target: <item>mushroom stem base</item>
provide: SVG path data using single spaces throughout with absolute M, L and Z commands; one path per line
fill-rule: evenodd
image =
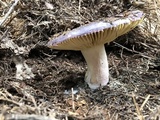
M 96 89 L 100 87 L 101 86 L 105 86 L 109 81 L 109 70 L 107 56 L 106 54 L 104 45 L 98 45 L 93 47 L 92 47 L 81 51 L 87 63 L 88 69 L 85 75 L 85 80 L 91 89 Z

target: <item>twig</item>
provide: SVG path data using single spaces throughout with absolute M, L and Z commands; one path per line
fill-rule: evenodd
M 49 40 L 49 36 L 48 35 L 43 33 L 40 27 L 38 26 L 37 25 L 30 17 L 26 16 L 24 17 L 28 18 L 26 19 L 33 23 L 34 26 L 37 26 L 39 32 L 48 40 Z
M 5 7 L 7 7 L 7 4 L 4 2 L 0 0 L 0 4 Z
M 7 29 L 0 38 L 1 41 L 3 41 L 7 36 L 9 29 Z
M 81 6 L 81 0 L 79 0 L 79 4 L 78 9 L 79 14 L 80 14 Z
M 144 55 L 141 53 L 137 51 L 133 50 L 130 49 L 119 44 L 115 42 L 113 42 L 113 43 L 122 48 L 128 51 L 138 54 L 143 57 L 146 58 L 151 59 L 151 57 L 149 57 L 145 55 Z
M 26 115 L 20 114 L 13 114 L 9 115 L 6 115 L 5 120 L 58 120 L 55 118 L 51 118 L 46 116 L 38 115 L 32 115 L 24 114 Z
M 14 4 L 11 6 L 9 10 L 4 17 L 0 22 L 0 26 L 2 26 L 5 21 L 6 21 L 9 16 L 13 11 L 16 5 L 18 4 L 19 0 L 15 0 Z
M 132 93 L 133 102 L 134 102 L 136 108 L 137 114 L 138 119 L 139 117 L 139 120 L 144 120 L 142 113 L 136 101 L 134 93 Z
M 157 10 L 158 8 L 156 1 L 155 0 L 153 1 L 154 3 L 155 13 L 156 13 L 158 21 L 160 21 L 159 14 Z M 158 2 L 158 1 L 157 0 L 157 2 Z
M 142 104 L 140 108 L 140 110 L 143 110 L 143 108 L 149 99 L 150 97 L 150 95 L 148 95 Z
M 73 88 L 71 88 L 72 98 L 72 107 L 73 111 L 75 111 L 75 107 L 74 98 Z
M 21 104 L 13 100 L 8 99 L 6 95 L 7 94 L 5 94 L 1 92 L 0 93 L 0 97 L 1 95 L 0 100 L 9 102 L 19 106 L 21 106 Z
M 6 95 L 7 94 L 3 94 L 5 93 L 0 92 L 0 99 L 1 101 L 5 101 L 16 105 L 20 107 L 22 107 L 22 106 L 32 110 L 34 110 L 36 109 L 28 105 L 24 105 L 24 104 L 13 100 L 8 98 Z M 12 97 L 11 95 L 10 97 Z

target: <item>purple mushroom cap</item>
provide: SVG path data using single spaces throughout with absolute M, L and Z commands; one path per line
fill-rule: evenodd
M 88 24 L 82 26 L 72 30 L 66 33 L 61 35 L 54 39 L 52 39 L 48 42 L 47 46 L 54 49 L 69 50 L 80 50 L 88 48 L 96 45 L 103 44 L 107 43 L 112 41 L 118 37 L 128 32 L 134 28 L 141 22 L 144 17 L 144 13 L 141 11 L 137 10 L 135 11 L 131 11 L 124 14 L 117 15 L 117 16 L 112 18 L 108 18 L 106 21 L 102 21 L 92 22 Z

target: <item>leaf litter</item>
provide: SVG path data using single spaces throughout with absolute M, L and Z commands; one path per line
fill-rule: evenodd
M 0 0 L 0 36 L 1 40 L 0 47 L 0 120 L 31 120 L 29 119 L 44 120 L 109 120 L 156 120 L 160 119 L 160 31 L 160 18 L 159 20 L 160 12 L 160 0 L 130 0 L 75 0 L 49 0 L 45 1 L 41 0 L 31 0 L 27 1 L 19 0 Z M 110 73 L 110 83 L 105 87 L 94 91 L 90 90 L 83 80 L 86 69 L 86 64 L 83 57 L 79 51 L 65 51 L 51 50 L 45 46 L 49 39 L 55 37 L 60 34 L 84 24 L 98 20 L 102 20 L 108 17 L 113 16 L 128 10 L 133 10 L 138 9 L 144 11 L 146 15 L 142 24 L 130 32 L 118 38 L 118 39 L 106 46 L 106 50 L 109 57 Z

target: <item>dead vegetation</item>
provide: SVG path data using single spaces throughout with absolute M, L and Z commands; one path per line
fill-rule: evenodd
M 0 0 L 0 36 L 1 40 L 0 47 L 0 120 L 58 120 L 113 120 L 156 120 L 160 119 L 160 31 L 160 0 L 147 0 L 143 1 L 129 0 L 45 0 L 47 1 L 39 0 Z M 106 87 L 92 92 L 83 81 L 84 74 L 86 70 L 86 65 L 80 52 L 74 51 L 62 51 L 52 50 L 46 47 L 45 44 L 51 38 L 59 33 L 72 29 L 89 22 L 98 20 L 102 20 L 109 16 L 113 16 L 119 13 L 134 9 L 138 9 L 143 10 L 146 14 L 144 22 L 135 29 L 124 36 L 120 37 L 109 45 L 106 45 L 106 51 L 109 56 L 110 74 L 111 75 L 110 82 Z

